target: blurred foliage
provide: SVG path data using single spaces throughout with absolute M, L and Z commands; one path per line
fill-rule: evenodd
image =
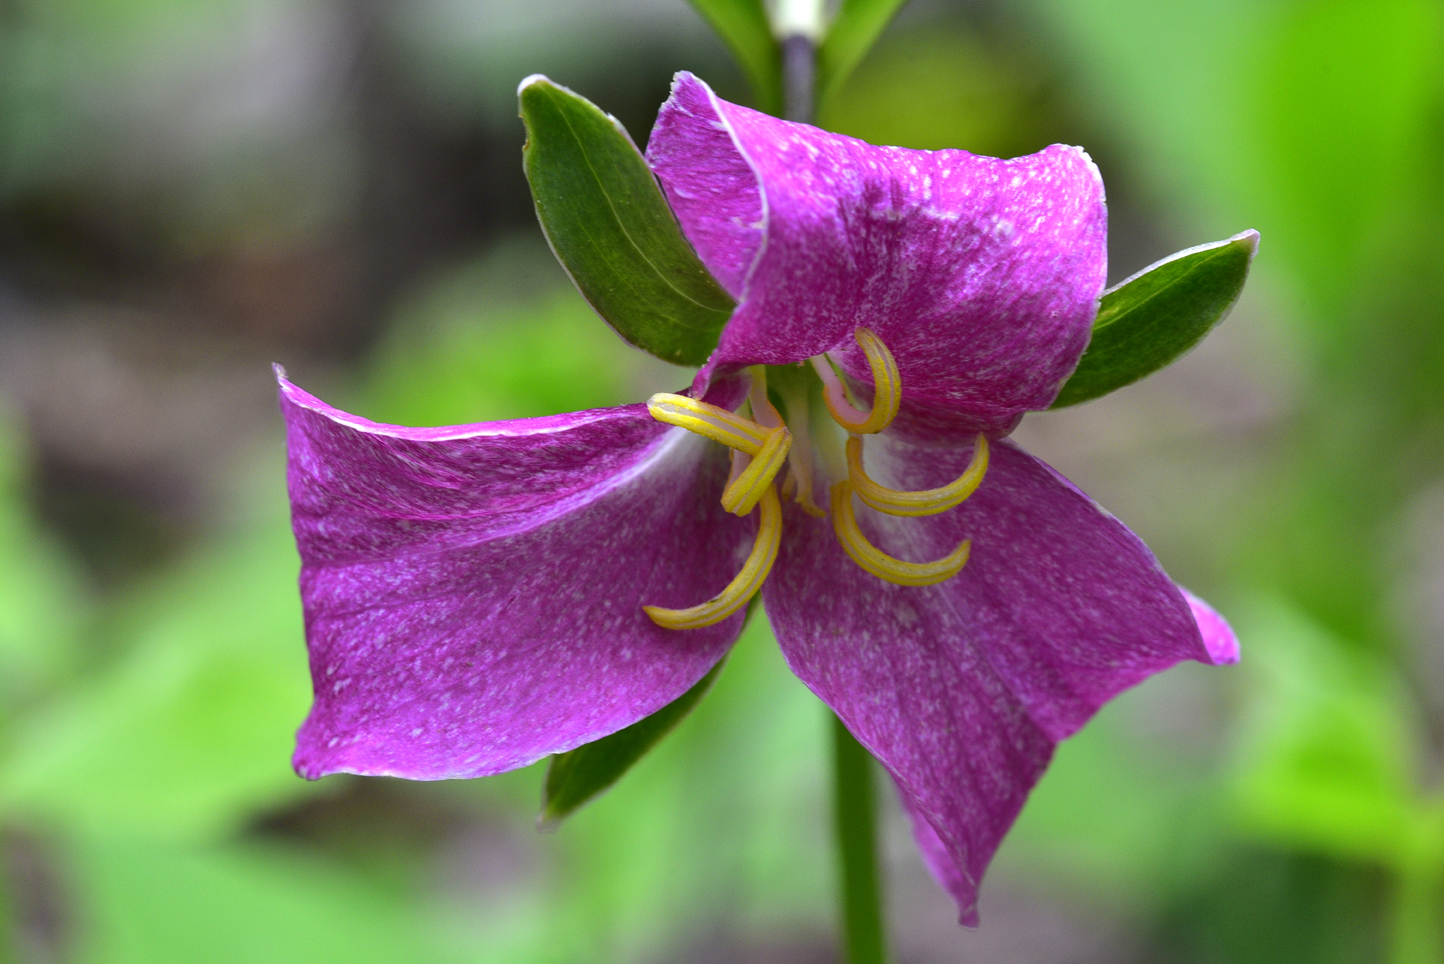
M 615 405 L 636 400 L 635 384 L 659 367 L 679 384 L 688 378 L 685 371 L 660 364 L 621 342 L 572 289 L 562 287 L 559 271 L 531 297 L 517 298 L 497 277 L 550 258 L 543 245 L 511 245 L 483 262 L 440 274 L 426 283 L 399 308 L 392 330 L 371 364 L 364 403 L 368 417 L 394 424 L 427 426 L 524 417 Z
M 1142 961 L 1438 964 L 1444 909 L 1444 728 L 1427 659 L 1444 641 L 1401 614 L 1400 593 L 1438 588 L 1399 569 L 1397 545 L 1444 471 L 1444 15 L 1433 0 L 1025 0 L 910 8 L 820 105 L 823 125 L 876 142 L 1016 155 L 1055 141 L 1086 143 L 1104 163 L 1117 211 L 1146 211 L 1154 236 L 1119 241 L 1126 272 L 1185 244 L 1254 226 L 1264 235 L 1255 277 L 1229 327 L 1270 326 L 1275 341 L 1248 341 L 1233 363 L 1270 377 L 1285 361 L 1253 346 L 1276 343 L 1300 359 L 1298 383 L 1274 421 L 1225 438 L 1214 460 L 1241 463 L 1237 504 L 1200 522 L 1216 564 L 1168 558 L 1237 621 L 1246 655 L 1237 671 L 1182 667 L 1120 699 L 1062 749 L 1004 848 L 983 896 L 1022 886 L 1120 923 Z M 286 764 L 309 691 L 277 442 L 238 453 L 226 513 L 191 550 L 103 595 L 37 514 L 26 417 L 0 416 L 0 907 L 0 929 L 33 961 L 607 961 L 740 959 L 778 935 L 826 932 L 832 883 L 821 797 L 827 718 L 785 667 L 762 619 L 755 619 L 710 693 L 658 748 L 554 835 L 535 835 L 541 768 L 467 784 L 295 779 Z M 286 2 L 168 3 L 17 3 L 0 12 L 0 205 L 132 210 L 131 229 L 215 247 L 320 231 L 365 233 L 357 159 L 407 138 L 374 118 L 355 129 L 315 105 L 342 87 L 329 43 L 370 20 L 344 4 L 338 19 Z M 623 345 L 574 294 L 536 236 L 404 275 L 378 346 L 349 374 L 283 355 L 303 383 L 367 417 L 417 426 L 507 418 L 631 402 L 688 377 Z M 508 129 L 507 164 L 519 170 L 512 84 L 539 69 L 593 97 L 592 82 L 656 109 L 671 69 L 702 67 L 738 88 L 685 5 L 449 4 L 435 0 L 379 14 L 393 41 L 390 81 L 459 129 Z M 315 72 L 286 80 L 265 57 L 286 39 L 309 52 Z M 1179 490 L 1170 511 L 1187 518 L 1201 493 Z M 1444 543 L 1444 532 L 1408 532 L 1428 547 Z M 368 200 L 391 183 L 374 174 Z
M 277 805 L 305 790 L 286 765 L 294 726 L 308 704 L 309 688 L 303 674 L 299 604 L 293 602 L 295 551 L 287 542 L 283 505 L 274 506 L 265 524 L 225 541 L 140 589 L 112 613 L 103 631 L 123 655 L 101 671 L 79 681 L 24 720 L 0 769 L 0 808 L 86 831 L 178 840 L 211 839 L 236 830 L 261 807 Z
M 80 633 L 90 601 L 77 567 L 26 511 L 24 487 L 28 466 L 24 454 L 24 440 L 15 421 L 0 410 L 0 746 L 8 739 L 6 713 L 22 706 L 64 680 L 80 657 Z
M 1016 156 L 1043 148 L 1056 128 L 1057 114 L 1050 100 L 1050 84 L 1042 66 L 1025 51 L 1001 48 L 974 32 L 955 25 L 912 24 L 901 27 L 822 100 L 819 111 L 819 125 L 876 144 L 891 144 L 924 149 L 959 148 L 996 156 Z
M 905 0 L 838 0 L 817 52 L 816 94 L 821 99 L 826 100 L 836 88 L 845 82 L 857 65 L 867 55 Z

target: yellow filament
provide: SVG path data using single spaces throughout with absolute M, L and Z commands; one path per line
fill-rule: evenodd
M 725 510 L 739 516 L 747 516 L 770 487 L 774 478 L 786 462 L 790 447 L 791 437 L 789 430 L 784 426 L 779 425 L 770 432 L 759 453 L 752 458 L 751 463 L 730 482 L 724 491 L 721 502 Z
M 851 499 L 854 490 L 852 481 L 845 480 L 834 485 L 831 491 L 831 505 L 834 531 L 846 552 L 861 568 L 883 580 L 899 585 L 919 587 L 939 583 L 957 574 L 967 562 L 970 551 L 970 540 L 966 540 L 945 558 L 929 563 L 911 563 L 899 560 L 879 550 L 870 543 L 857 526 Z
M 975 491 L 986 473 L 989 463 L 989 450 L 986 438 L 979 433 L 971 461 L 964 473 L 951 483 L 943 487 L 920 491 L 900 491 L 882 486 L 867 476 L 862 465 L 862 438 L 855 436 L 848 439 L 846 453 L 850 479 L 858 496 L 864 503 L 881 512 L 894 516 L 915 517 L 935 514 L 959 505 Z
M 698 606 L 677 610 L 653 606 L 643 606 L 644 611 L 657 625 L 670 629 L 695 629 L 715 624 L 725 619 L 748 602 L 761 587 L 776 559 L 782 528 L 780 504 L 774 488 L 768 484 L 760 500 L 760 516 L 755 544 L 740 572 L 718 596 Z
M 858 327 L 853 334 L 869 363 L 874 381 L 874 397 L 872 409 L 867 413 L 860 412 L 848 401 L 842 383 L 825 358 L 817 357 L 812 359 L 814 367 L 824 384 L 824 400 L 834 420 L 853 434 L 874 434 L 886 428 L 896 416 L 899 409 L 901 396 L 901 378 L 894 356 L 874 333 L 866 328 Z
M 755 456 L 767 440 L 769 430 L 748 419 L 714 405 L 671 393 L 659 393 L 652 396 L 647 403 L 650 414 L 657 420 L 686 429 L 732 448 Z

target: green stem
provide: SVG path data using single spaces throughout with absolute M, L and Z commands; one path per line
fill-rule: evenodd
M 849 964 L 883 964 L 886 960 L 879 882 L 872 758 L 834 715 L 834 813 L 840 861 L 842 916 Z

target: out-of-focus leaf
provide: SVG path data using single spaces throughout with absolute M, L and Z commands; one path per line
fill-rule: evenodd
M 73 667 L 78 630 L 90 606 L 77 568 L 41 530 L 27 508 L 23 488 L 24 462 L 20 435 L 0 410 L 0 714 L 35 696 Z
M 404 312 L 373 364 L 365 411 L 369 418 L 402 425 L 438 425 L 527 417 L 622 404 L 639 397 L 634 385 L 640 366 L 651 364 L 674 375 L 676 370 L 653 361 L 621 343 L 569 287 L 528 303 L 497 307 L 489 301 L 489 293 L 464 277 L 446 283 Z
M 574 811 L 611 786 L 634 764 L 674 728 L 692 709 L 712 685 L 721 668 L 720 662 L 682 696 L 647 717 L 609 736 L 553 757 L 549 766 L 543 792 L 543 805 L 540 821 L 544 827 L 553 828 Z
M 890 34 L 818 107 L 818 126 L 872 143 L 922 149 L 961 148 L 976 153 L 1007 158 L 1028 153 L 1049 142 L 1059 122 L 1057 110 L 1047 94 L 1047 75 L 1040 66 L 971 32 L 939 23 L 924 23 Z M 927 97 L 917 96 L 918 90 L 928 90 Z
M 72 688 L 60 699 L 18 725 L 8 756 L 0 761 L 0 812 L 22 815 L 44 823 L 109 834 L 126 833 L 173 839 L 200 839 L 233 830 L 260 809 L 285 803 L 309 789 L 289 768 L 294 731 L 306 711 L 310 694 L 295 577 L 298 566 L 293 543 L 278 505 L 271 524 L 262 524 L 242 540 L 226 544 L 155 581 L 115 617 L 117 642 L 129 651 L 103 673 Z
M 1405 869 L 1396 881 L 1393 898 L 1390 960 L 1399 964 L 1432 964 L 1444 960 L 1444 929 L 1441 925 L 1441 907 L 1444 903 L 1444 874 L 1437 868 L 1414 867 Z
M 847 77 L 869 50 L 905 0 L 841 0 L 836 14 L 818 50 L 817 61 L 817 88 L 819 101 L 826 100 Z
M 1259 48 L 1264 55 L 1252 84 L 1259 94 L 1248 107 L 1252 129 L 1245 134 L 1249 150 L 1232 153 L 1254 156 L 1258 169 L 1249 193 L 1258 197 L 1250 220 L 1269 230 L 1262 217 L 1278 216 L 1283 229 L 1270 235 L 1306 286 L 1302 292 L 1311 308 L 1334 309 L 1350 298 L 1362 257 L 1407 177 L 1421 136 L 1437 118 L 1440 61 L 1444 54 L 1444 11 L 1432 0 L 1322 0 L 1281 8 L 1271 34 Z
M 589 304 L 630 343 L 676 365 L 701 365 L 710 354 L 736 303 L 712 278 L 683 235 L 645 160 L 620 124 L 585 99 L 537 74 L 523 82 L 518 93 L 528 136 L 524 152 L 524 165 L 542 226 L 555 253 Z
M 1180 251 L 1127 279 L 1103 294 L 1089 346 L 1051 408 L 1060 408 L 1100 397 L 1164 368 L 1189 350 L 1230 313 L 1242 290 L 1260 238 L 1256 231 L 1247 231 L 1228 239 Z
M 1262 4 L 1246 0 L 1162 4 L 1151 0 L 1025 0 L 1021 5 L 1064 39 L 1079 71 L 1077 81 L 1126 138 L 1130 157 L 1160 196 L 1177 199 L 1211 231 L 1231 223 L 1250 222 L 1270 237 L 1270 266 L 1293 273 L 1306 308 L 1303 318 L 1323 332 L 1338 322 L 1340 302 L 1355 293 L 1363 261 L 1391 225 L 1392 208 L 1410 177 L 1428 173 L 1416 153 L 1435 117 L 1444 10 L 1435 0 L 1318 0 L 1306 3 Z M 1360 342 L 1351 340 L 1339 347 L 1357 353 Z
M 420 913 L 357 879 L 302 853 L 239 846 L 187 849 L 167 845 L 84 840 L 75 849 L 70 875 L 78 889 L 83 917 L 77 959 L 84 964 L 164 964 L 205 961 L 214 964 L 275 964 L 451 962 L 476 959 L 447 951 Z
M 726 43 L 738 61 L 753 88 L 759 110 L 778 115 L 782 108 L 782 83 L 780 50 L 762 0 L 689 0 Z
M 1204 877 L 1229 828 L 1220 816 L 1219 764 L 1208 746 L 1181 737 L 1178 727 L 1158 727 L 1159 719 L 1176 720 L 1176 708 L 1205 701 L 1219 670 L 1183 664 L 1108 703 L 1082 731 L 1062 743 L 1000 851 L 997 871 L 1005 876 L 1048 880 L 1090 900 L 1119 900 L 1133 906 L 1163 903 L 1195 886 Z
M 1319 851 L 1332 856 L 1402 867 L 1444 859 L 1438 851 L 1439 808 L 1424 801 L 1415 784 L 1417 735 L 1403 709 L 1409 705 L 1406 693 L 1385 662 L 1368 652 L 1349 649 L 1282 601 L 1270 600 L 1242 612 L 1236 624 L 1249 645 L 1245 666 L 1252 666 L 1258 679 L 1241 727 L 1242 743 L 1235 789 L 1241 821 L 1251 831 L 1292 847 Z

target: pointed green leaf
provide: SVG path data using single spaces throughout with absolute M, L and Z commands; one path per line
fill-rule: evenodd
M 873 45 L 905 0 L 842 0 L 818 52 L 818 78 L 817 89 L 820 102 L 830 96 L 843 82 Z
M 782 73 L 780 51 L 762 0 L 689 0 L 692 4 L 729 46 L 753 88 L 759 109 L 772 114 L 780 114 L 782 107 Z
M 735 303 L 710 275 L 682 233 L 647 164 L 620 123 L 583 98 L 538 74 L 523 81 L 518 93 L 528 136 L 523 159 L 540 222 L 555 254 L 587 301 L 626 341 L 667 361 L 684 365 L 701 365 L 714 347 Z
M 1240 295 L 1259 242 L 1258 232 L 1249 230 L 1222 241 L 1186 249 L 1144 269 L 1103 294 L 1089 346 L 1051 408 L 1061 408 L 1100 397 L 1164 368 L 1189 350 L 1228 315 Z
M 681 721 L 707 692 L 722 668 L 721 662 L 681 697 L 649 716 L 615 733 L 571 751 L 553 756 L 546 776 L 541 823 L 544 827 L 553 828 L 574 811 L 607 789 Z

